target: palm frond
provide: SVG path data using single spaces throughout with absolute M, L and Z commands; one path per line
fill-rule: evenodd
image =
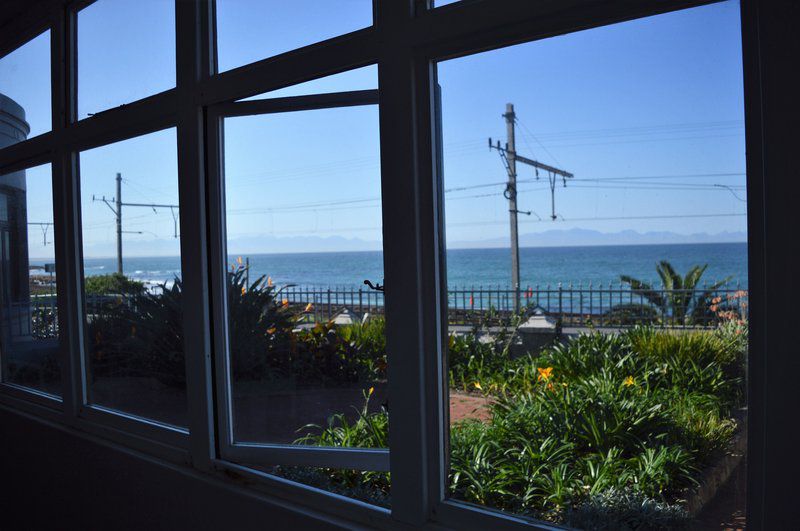
M 628 275 L 621 275 L 620 278 L 621 282 L 628 284 L 632 292 L 643 297 L 652 304 L 663 310 L 666 305 L 666 301 L 661 293 L 653 288 L 650 284 L 643 282 Z

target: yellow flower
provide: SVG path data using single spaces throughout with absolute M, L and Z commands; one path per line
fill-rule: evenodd
M 312 303 L 308 303 L 304 310 L 305 312 L 309 312 L 313 310 L 313 305 Z
M 374 387 L 370 387 L 368 391 L 368 396 L 371 396 L 374 392 Z
M 243 262 L 241 256 L 239 257 L 237 257 L 237 264 L 241 266 Z
M 474 381 L 474 387 L 480 390 L 482 390 L 482 387 L 480 383 L 476 381 L 475 383 Z
M 268 276 L 267 282 L 267 286 L 270 287 L 274 286 L 273 285 L 273 282 L 271 276 Z
M 629 386 L 635 385 L 635 381 L 633 377 L 634 376 L 628 376 L 623 382 L 623 383 L 626 387 Z
M 241 294 L 244 295 L 245 295 L 246 291 L 246 288 L 243 286 L 241 289 Z
M 546 380 L 544 381 L 546 381 L 550 379 L 552 375 L 553 368 L 552 367 L 548 367 L 546 368 L 539 368 L 537 369 L 539 374 L 538 377 L 538 381 Z

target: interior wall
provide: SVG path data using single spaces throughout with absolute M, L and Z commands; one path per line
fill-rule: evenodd
M 48 529 L 77 530 L 153 530 L 158 529 L 227 530 L 272 529 L 312 530 L 344 529 L 328 521 L 320 520 L 230 489 L 211 480 L 204 481 L 175 469 L 81 437 L 0 408 L 0 475 L 3 485 L 0 497 L 0 528 L 7 531 Z

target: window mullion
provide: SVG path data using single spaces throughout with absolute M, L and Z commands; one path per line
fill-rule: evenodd
M 193 463 L 200 468 L 210 468 L 214 450 L 214 437 L 211 372 L 211 342 L 209 305 L 205 194 L 205 147 L 203 127 L 203 111 L 196 96 L 199 80 L 209 75 L 210 34 L 203 29 L 210 27 L 210 4 L 203 2 L 188 2 L 176 1 L 176 72 L 177 91 L 180 95 L 177 127 L 182 274 L 183 290 L 183 327 L 188 333 L 184 334 L 186 358 L 187 399 L 190 437 L 189 448 Z
M 80 240 L 80 205 L 78 188 L 77 157 L 69 149 L 64 148 L 67 129 L 73 118 L 76 106 L 75 76 L 76 60 L 76 15 L 68 8 L 59 5 L 53 12 L 51 31 L 51 82 L 53 151 L 52 178 L 54 194 L 55 250 L 57 273 L 57 301 L 59 317 L 62 387 L 65 421 L 74 425 L 84 402 L 83 339 Z
M 413 525 L 421 525 L 429 519 L 441 495 L 442 448 L 440 396 L 440 316 L 437 297 L 439 277 L 438 231 L 435 209 L 435 191 L 431 152 L 431 79 L 427 61 L 414 55 L 413 48 L 406 43 L 403 30 L 413 12 L 411 3 L 398 2 L 393 5 L 386 3 L 379 5 L 378 23 L 384 45 L 379 64 L 380 118 L 382 171 L 383 217 L 383 226 L 390 403 L 400 405 L 390 409 L 390 466 L 392 473 L 392 513 L 394 518 Z

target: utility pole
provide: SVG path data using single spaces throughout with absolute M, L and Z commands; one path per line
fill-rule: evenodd
M 507 128 L 507 165 L 508 181 L 505 194 L 509 202 L 511 251 L 511 266 L 512 284 L 514 291 L 514 309 L 518 312 L 520 308 L 520 285 L 519 262 L 518 217 L 516 180 L 517 176 L 516 169 L 515 126 L 515 115 L 513 103 L 507 103 L 504 116 Z
M 123 274 L 122 247 L 122 213 L 121 184 L 122 182 L 121 173 L 117 172 L 116 175 L 116 222 L 117 244 L 117 272 L 121 275 Z
M 521 309 L 519 261 L 518 214 L 531 215 L 532 211 L 520 211 L 517 206 L 517 174 L 516 163 L 518 162 L 534 167 L 536 179 L 539 180 L 539 169 L 548 172 L 551 195 L 551 219 L 556 221 L 557 217 L 555 210 L 555 185 L 557 177 L 561 177 L 565 187 L 567 178 L 573 178 L 574 174 L 517 154 L 515 147 L 515 127 L 516 117 L 513 104 L 507 103 L 503 117 L 506 121 L 507 131 L 507 142 L 505 147 L 501 147 L 499 139 L 495 145 L 489 137 L 489 149 L 497 150 L 508 173 L 508 180 L 504 194 L 509 203 L 511 246 L 512 272 L 512 284 L 514 291 L 514 302 L 515 312 Z
M 173 217 L 174 229 L 174 237 L 178 239 L 178 216 L 176 212 L 180 205 L 165 204 L 122 203 L 121 189 L 122 180 L 121 173 L 116 173 L 116 198 L 109 198 L 92 196 L 92 200 L 103 202 L 114 213 L 116 221 L 117 247 L 117 273 L 123 274 L 122 233 L 137 234 L 143 234 L 143 231 L 122 231 L 122 206 L 151 208 L 155 213 L 157 208 L 169 209 Z

